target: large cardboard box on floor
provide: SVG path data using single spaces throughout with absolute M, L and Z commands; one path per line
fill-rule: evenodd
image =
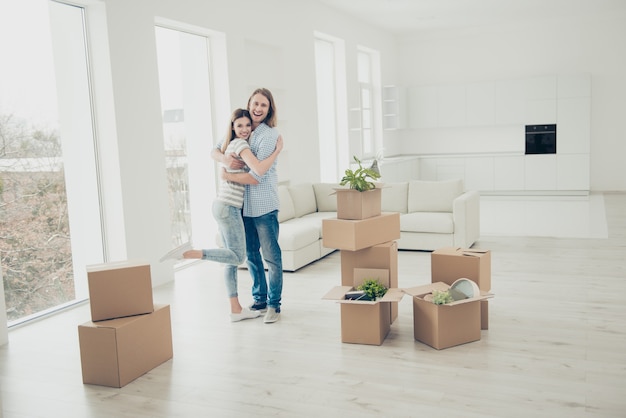
M 355 284 L 351 286 L 338 286 L 330 290 L 322 299 L 334 300 L 340 303 L 341 319 L 341 339 L 343 343 L 349 343 L 375 345 L 381 345 L 389 332 L 391 325 L 391 303 L 398 302 L 402 299 L 404 292 L 397 288 L 389 288 L 383 297 L 373 301 L 345 300 L 346 293 L 362 284 L 365 279 L 379 277 L 382 284 L 388 287 L 388 271 L 383 269 L 355 269 Z
M 440 282 L 404 289 L 406 293 L 413 297 L 414 339 L 437 349 L 443 349 L 479 340 L 481 336 L 481 302 L 494 296 L 489 293 L 481 291 L 481 295 L 477 297 L 461 300 L 442 305 L 437 305 L 425 299 L 426 295 L 430 294 L 435 290 L 443 291 L 449 289 L 450 285 Z
M 341 284 L 344 286 L 350 286 L 354 285 L 354 268 L 362 268 L 387 269 L 389 272 L 389 288 L 398 288 L 398 249 L 396 240 L 355 251 L 341 250 Z M 391 318 L 392 322 L 398 317 L 398 303 L 391 303 Z
M 173 357 L 170 305 L 156 305 L 153 313 L 96 322 L 88 322 L 78 326 L 83 383 L 120 388 Z
M 337 203 L 337 218 L 348 220 L 359 220 L 381 215 L 381 197 L 382 195 L 380 187 L 366 191 L 362 192 L 354 189 L 336 189 Z
M 491 290 L 491 253 L 489 250 L 473 249 L 466 249 L 451 247 L 444 247 L 436 250 L 431 253 L 431 282 L 443 282 L 450 285 L 460 278 L 467 278 L 477 283 L 480 289 L 487 292 Z
M 88 283 L 92 321 L 98 321 L 142 314 L 151 313 L 154 309 L 150 266 L 147 262 L 137 261 L 121 261 L 87 266 Z
M 400 215 L 396 212 L 387 212 L 380 215 L 361 220 L 329 219 L 323 219 L 322 228 L 323 246 L 327 248 L 355 251 L 398 239 L 400 238 Z

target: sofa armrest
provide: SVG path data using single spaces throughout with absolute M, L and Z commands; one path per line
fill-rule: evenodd
M 469 248 L 479 239 L 480 233 L 480 195 L 478 191 L 467 191 L 454 199 L 453 204 L 454 240 L 454 247 Z

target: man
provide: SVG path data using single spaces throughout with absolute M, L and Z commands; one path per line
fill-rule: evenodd
M 279 228 L 278 217 L 279 202 L 278 193 L 278 178 L 275 164 L 261 177 L 252 172 L 242 173 L 229 173 L 223 170 L 221 175 L 224 180 L 245 184 L 243 215 L 246 239 L 246 250 L 249 270 L 253 279 L 252 294 L 255 302 L 248 308 L 254 311 L 265 312 L 264 323 L 272 323 L 279 320 L 283 279 L 282 254 L 278 241 Z M 279 135 L 276 129 L 276 109 L 273 97 L 269 90 L 261 88 L 254 91 L 248 100 L 248 107 L 252 120 L 252 133 L 249 140 L 250 148 L 257 159 L 262 160 L 268 157 L 274 152 Z M 224 155 L 218 147 L 212 151 L 212 159 L 234 169 L 241 168 L 242 163 L 230 154 Z M 268 265 L 267 281 L 263 261 Z

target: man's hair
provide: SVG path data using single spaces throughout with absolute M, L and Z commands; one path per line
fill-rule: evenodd
M 274 127 L 277 125 L 276 106 L 271 91 L 265 88 L 256 88 L 250 96 L 248 102 L 248 111 L 250 108 L 250 102 L 256 94 L 260 94 L 264 96 L 268 99 L 269 103 L 269 109 L 266 117 L 263 122 L 270 127 Z

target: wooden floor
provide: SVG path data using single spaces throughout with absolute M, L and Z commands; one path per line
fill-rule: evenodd
M 219 266 L 206 262 L 179 272 L 174 282 L 155 289 L 155 302 L 171 304 L 174 358 L 120 389 L 82 384 L 77 332 L 77 326 L 90 318 L 87 304 L 9 331 L 9 344 L 0 348 L 1 403 L 4 417 L 309 417 L 626 417 L 626 194 L 605 194 L 609 239 L 572 239 L 493 236 L 481 238 L 476 247 L 492 250 L 492 281 L 495 297 L 490 303 L 490 329 L 482 332 L 481 341 L 439 351 L 413 340 L 411 299 L 406 297 L 401 301 L 399 316 L 382 346 L 341 344 L 338 304 L 320 299 L 326 291 L 340 282 L 338 253 L 284 277 L 283 312 L 280 322 L 265 325 L 260 319 L 229 323 L 228 307 Z M 430 253 L 401 251 L 399 255 L 400 287 L 430 283 Z M 240 290 L 242 300 L 248 303 L 250 280 L 247 271 L 241 271 Z

